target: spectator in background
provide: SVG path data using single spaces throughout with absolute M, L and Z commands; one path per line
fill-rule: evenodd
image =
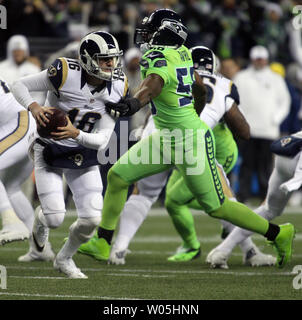
M 220 73 L 227 78 L 231 80 L 232 80 L 237 73 L 238 72 L 240 71 L 240 67 L 239 62 L 232 58 L 228 58 L 221 60 L 221 62 Z
M 268 180 L 272 170 L 272 155 L 269 147 L 272 141 L 280 137 L 280 125 L 289 112 L 290 104 L 290 96 L 285 82 L 283 78 L 271 70 L 268 65 L 269 54 L 267 49 L 262 46 L 256 46 L 251 49 L 250 54 L 251 66 L 245 70 L 238 72 L 233 80 L 237 86 L 239 92 L 241 103 L 241 108 L 250 126 L 251 139 L 246 142 L 240 142 L 239 149 L 242 159 L 239 176 L 239 182 L 240 188 L 237 196 L 239 202 L 245 202 L 251 197 L 251 183 L 253 172 L 257 175 L 259 187 L 259 198 L 264 201 L 268 184 Z
M 22 77 L 40 72 L 41 70 L 36 63 L 29 62 L 29 46 L 28 41 L 26 37 L 22 35 L 15 35 L 10 38 L 7 45 L 7 57 L 5 61 L 0 62 L 0 74 L 3 79 L 9 84 Z M 45 95 L 41 93 L 35 93 L 35 97 L 43 106 L 45 99 Z
M 8 18 L 7 16 L 8 24 L 8 31 L 11 36 L 15 34 L 22 34 L 28 37 L 46 36 L 50 28 L 47 24 L 41 11 L 41 0 L 7 0 L 5 5 L 7 8 Z
M 291 82 L 286 76 L 286 71 L 283 65 L 277 62 L 270 63 L 270 69 L 283 77 L 285 81 L 291 98 L 290 105 L 290 111 L 285 120 L 281 123 L 280 130 L 282 135 L 289 135 L 297 132 L 301 130 L 301 124 L 298 117 L 299 112 L 301 104 L 301 94 L 298 89 L 294 87 Z
M 288 45 L 289 51 L 294 62 L 298 63 L 301 68 L 302 68 L 302 30 L 300 26 L 296 26 L 295 23 L 297 20 L 297 18 L 300 19 L 298 16 L 294 16 L 286 25 L 287 32 L 289 39 L 289 43 Z M 297 0 L 299 1 L 292 1 L 293 6 L 300 5 L 302 5 L 302 0 Z M 295 12 L 299 15 L 300 15 L 300 11 Z
M 68 30 L 68 17 L 66 5 L 64 2 L 60 2 L 57 0 L 46 0 L 42 1 L 40 0 L 36 0 L 36 5 L 42 13 L 45 20 L 51 28 L 49 31 L 48 36 L 55 37 L 64 38 L 68 38 L 69 35 Z
M 124 28 L 127 22 L 124 12 L 124 8 L 126 3 L 121 3 L 117 0 L 105 0 L 103 1 L 93 1 L 90 18 L 89 19 L 89 26 L 104 30 L 109 32 L 113 34 L 116 38 L 119 44 L 121 49 L 125 50 L 128 46 L 128 35 Z
M 283 55 L 288 55 L 288 53 L 281 49 L 283 49 L 285 45 L 286 33 L 282 19 L 283 13 L 282 9 L 280 5 L 276 3 L 268 2 L 265 7 L 265 14 L 264 18 L 260 23 L 260 33 L 254 36 L 257 44 L 265 46 L 268 50 L 270 55 L 271 60 L 283 60 Z
M 182 0 L 182 8 L 180 12 L 182 19 L 184 23 L 187 27 L 189 32 L 187 40 L 185 45 L 188 47 L 192 47 L 201 44 L 208 47 L 212 47 L 214 42 L 214 34 L 212 29 L 213 27 L 211 17 L 212 6 L 210 2 L 205 0 Z M 177 8 L 174 10 L 178 12 Z
M 236 57 L 241 56 L 245 54 L 249 47 L 250 39 L 250 28 L 249 17 L 238 5 L 235 0 L 221 0 L 221 5 L 217 6 L 216 7 L 212 14 L 212 18 L 213 20 L 211 30 L 215 35 L 215 42 L 213 48 L 214 50 L 220 58 L 228 58 L 232 56 Z

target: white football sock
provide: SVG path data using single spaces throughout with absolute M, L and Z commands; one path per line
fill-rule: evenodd
M 245 252 L 251 248 L 252 242 L 250 243 L 247 242 L 245 243 L 242 242 L 244 241 L 254 233 L 251 231 L 237 227 L 236 226 L 233 230 L 225 240 L 220 244 L 216 247 L 216 249 L 224 251 L 229 254 L 234 249 L 236 245 L 242 244 L 242 251 L 244 247 Z M 254 212 L 267 219 L 271 219 L 272 215 L 269 211 L 265 209 L 265 205 L 261 205 L 263 206 L 258 207 Z
M 81 244 L 87 242 L 92 236 L 94 232 L 96 227 L 100 224 L 100 217 L 93 217 L 91 218 L 79 218 L 70 226 L 70 230 L 68 239 L 65 243 L 62 248 L 59 252 L 58 255 L 65 257 L 71 257 L 74 255 Z
M 15 211 L 19 219 L 25 224 L 31 234 L 33 225 L 34 217 L 34 211 L 32 205 L 22 191 L 21 190 L 9 196 L 10 200 Z
M 119 227 L 119 231 L 116 239 L 114 243 L 115 247 L 120 248 L 122 251 L 128 248 L 130 242 L 146 217 L 154 201 L 151 201 L 149 198 L 142 195 L 131 195 L 125 205 L 121 215 Z

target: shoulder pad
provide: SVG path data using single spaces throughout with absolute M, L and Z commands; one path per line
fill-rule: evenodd
M 49 67 L 47 73 L 49 79 L 54 87 L 57 91 L 61 89 L 65 82 L 67 77 L 68 69 L 67 63 L 65 59 L 63 58 L 57 58 Z
M 152 51 L 146 54 L 144 57 L 145 58 L 152 60 L 160 58 L 165 58 L 164 54 L 162 52 L 158 51 L 154 50 L 156 51 Z
M 240 103 L 240 99 L 237 87 L 232 81 L 231 83 L 230 94 L 228 96 L 232 98 L 236 103 L 238 106 Z

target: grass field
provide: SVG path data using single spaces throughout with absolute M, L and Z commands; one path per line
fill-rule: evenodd
M 292 261 L 283 270 L 272 267 L 253 268 L 242 265 L 242 255 L 237 248 L 229 261 L 230 270 L 212 270 L 205 262 L 205 258 L 208 252 L 220 242 L 220 222 L 210 218 L 203 214 L 194 215 L 198 234 L 203 250 L 201 258 L 190 262 L 182 263 L 175 263 L 166 261 L 167 257 L 173 253 L 180 241 L 167 215 L 163 209 L 153 209 L 151 213 L 138 232 L 130 246 L 131 252 L 127 257 L 125 266 L 112 266 L 96 261 L 89 257 L 78 254 L 74 257 L 75 262 L 89 278 L 88 280 L 71 280 L 54 270 L 51 263 L 36 262 L 32 263 L 18 263 L 16 259 L 27 251 L 27 242 L 13 243 L 0 247 L 0 265 L 6 266 L 8 278 L 6 290 L 0 290 L 0 300 L 38 299 L 53 300 L 82 300 L 141 299 L 202 300 L 213 299 L 218 300 L 241 299 L 287 299 L 294 300 L 302 298 L 302 289 L 296 291 L 293 287 L 294 275 L 290 273 L 295 265 L 302 265 L 302 214 L 288 212 L 275 221 L 280 222 L 293 222 L 299 230 L 296 236 Z M 70 224 L 75 220 L 75 216 L 67 215 L 63 225 L 59 228 L 51 231 L 50 240 L 56 253 L 61 246 L 63 239 L 67 235 Z M 266 244 L 261 236 L 253 236 L 254 240 L 265 253 L 273 253 L 273 249 Z

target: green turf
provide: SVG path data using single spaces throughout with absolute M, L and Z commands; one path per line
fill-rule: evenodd
M 283 270 L 272 267 L 253 268 L 242 265 L 242 256 L 238 248 L 229 261 L 230 270 L 212 270 L 205 262 L 205 258 L 208 252 L 220 242 L 219 236 L 221 228 L 219 221 L 210 218 L 203 214 L 195 216 L 198 234 L 201 241 L 202 257 L 191 262 L 175 263 L 166 261 L 167 257 L 171 255 L 180 243 L 167 214 L 162 210 L 162 214 L 149 216 L 135 237 L 130 246 L 132 252 L 128 255 L 124 266 L 112 266 L 83 255 L 77 254 L 74 258 L 75 262 L 90 279 L 73 280 L 67 279 L 61 274 L 54 270 L 51 263 L 36 262 L 32 263 L 18 263 L 16 259 L 27 251 L 27 242 L 13 243 L 0 247 L 0 264 L 7 268 L 8 278 L 6 291 L 0 288 L 0 300 L 5 299 L 15 300 L 20 299 L 69 299 L 171 299 L 192 300 L 217 299 L 221 300 L 230 299 L 302 299 L 302 289 L 296 291 L 293 287 L 293 276 L 291 272 L 294 266 L 302 263 L 302 233 L 298 231 L 295 241 L 293 259 Z M 56 253 L 62 244 L 63 238 L 68 234 L 68 228 L 75 217 L 67 216 L 62 226 L 56 230 L 52 230 L 50 239 Z M 286 213 L 275 221 L 280 222 L 293 222 L 298 229 L 302 230 L 302 215 Z M 254 240 L 264 252 L 274 254 L 273 249 L 265 244 L 261 236 L 255 236 Z

